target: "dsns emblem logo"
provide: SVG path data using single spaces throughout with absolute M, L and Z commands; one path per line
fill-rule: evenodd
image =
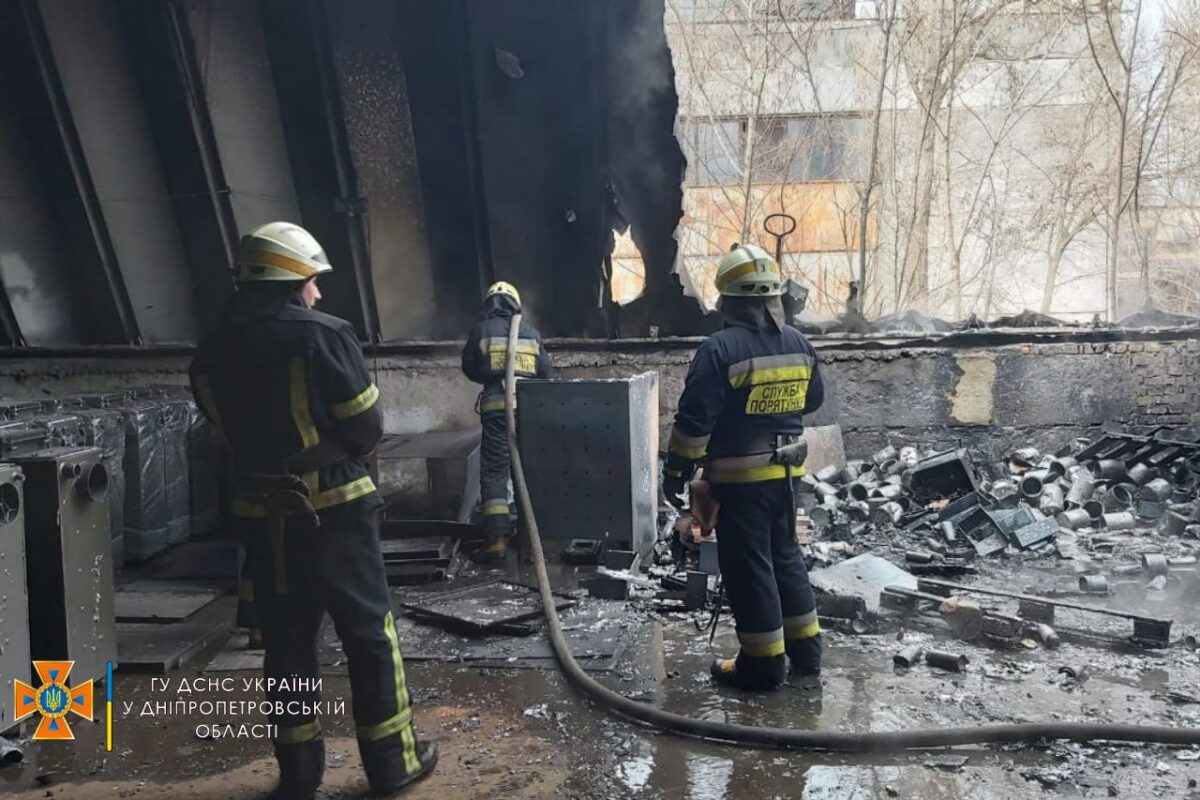
M 42 718 L 33 736 L 33 740 L 73 740 L 74 736 L 68 722 L 68 714 L 75 714 L 90 721 L 93 719 L 93 681 L 90 679 L 72 689 L 65 685 L 74 661 L 34 661 L 33 665 L 42 683 L 41 687 L 35 688 L 18 680 L 14 680 L 14 721 L 18 722 L 35 713 L 41 714 Z

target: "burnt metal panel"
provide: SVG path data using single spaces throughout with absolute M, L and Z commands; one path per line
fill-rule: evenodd
M 11 727 L 15 714 L 11 703 L 14 696 L 12 682 L 14 678 L 29 681 L 31 676 L 30 635 L 27 598 L 23 490 L 24 476 L 19 466 L 0 463 L 0 621 L 4 621 L 0 628 L 0 734 Z
M 522 458 L 542 534 L 546 539 L 567 541 L 578 538 L 606 540 L 610 547 L 625 541 L 636 551 L 650 547 L 656 539 L 658 424 L 658 373 L 644 373 L 628 379 L 555 381 L 528 380 L 518 383 L 519 437 Z
M 278 98 L 286 145 L 301 211 L 302 223 L 322 244 L 332 263 L 340 266 L 332 277 L 322 282 L 323 309 L 353 323 L 361 338 L 372 341 L 378 340 L 378 326 L 369 284 L 369 273 L 361 231 L 362 217 L 366 209 L 348 165 L 340 103 L 328 85 L 330 64 L 326 28 L 318 1 L 308 0 L 300 7 L 292 0 L 262 0 L 263 29 Z
M 553 250 L 552 228 L 566 224 L 561 208 L 552 217 L 547 192 L 550 167 L 545 155 L 555 128 L 548 124 L 544 84 L 559 67 L 545 51 L 550 40 L 547 1 L 525 0 L 503 4 L 471 0 L 465 5 L 469 19 L 468 42 L 476 104 L 480 161 L 494 278 L 515 283 L 521 290 L 526 314 L 548 335 L 560 335 L 551 271 L 581 268 Z M 497 57 L 519 66 L 519 70 L 503 71 Z
M 21 112 L 14 120 L 22 127 L 55 232 L 51 239 L 63 248 L 59 259 L 64 268 L 60 276 L 45 250 L 32 250 L 39 262 L 28 267 L 56 289 L 48 291 L 61 308 L 70 294 L 79 313 L 82 343 L 138 343 L 141 335 L 117 263 L 116 256 L 60 77 L 47 38 L 42 16 L 34 0 L 0 3 L 0 67 L 8 79 L 12 99 Z
M 185 0 L 182 5 L 184 21 L 191 34 L 195 63 L 229 192 L 230 203 L 239 232 L 244 233 L 259 225 L 278 220 L 301 222 L 269 59 L 267 54 L 258 3 L 241 0 Z
M 147 110 L 139 92 L 114 5 L 86 0 L 41 0 L 40 6 L 50 47 L 87 164 L 140 333 L 147 342 L 194 341 L 196 331 L 191 283 L 181 238 L 147 118 Z
M 100 477 L 104 471 L 97 448 L 62 448 L 17 459 L 25 474 L 25 533 L 32 659 L 42 660 L 71 660 L 76 662 L 69 678 L 75 686 L 88 679 L 102 679 L 106 671 L 106 662 L 117 658 L 113 596 L 113 573 L 105 498 L 107 487 L 106 475 L 101 492 Z
M 147 108 L 147 118 L 159 155 L 159 159 L 186 251 L 196 309 L 202 330 L 214 325 L 233 287 L 234 256 L 238 234 L 206 106 L 203 102 L 190 34 L 175 2 L 147 4 L 139 0 L 118 0 L 117 9 L 138 85 Z
M 459 268 L 435 270 L 436 293 L 443 323 L 440 335 L 457 337 L 473 323 L 485 288 L 494 280 L 480 161 L 473 75 L 468 44 L 470 22 L 465 12 L 466 0 L 450 0 L 433 4 L 418 0 L 398 0 L 398 8 L 407 92 L 420 175 L 430 254 L 433 264 L 456 264 Z
M 382 340 L 397 340 L 461 335 L 472 316 L 461 315 L 457 326 L 453 318 L 459 310 L 458 298 L 444 296 L 435 282 L 425 227 L 420 178 L 414 142 L 404 64 L 401 55 L 401 31 L 397 5 L 366 0 L 325 0 L 335 84 L 329 82 L 330 107 L 341 109 L 344 127 L 344 155 L 352 157 L 358 188 L 365 201 L 367 214 L 347 216 L 347 221 L 359 223 L 352 232 L 365 236 L 372 285 Z M 459 269 L 438 271 L 456 274 Z

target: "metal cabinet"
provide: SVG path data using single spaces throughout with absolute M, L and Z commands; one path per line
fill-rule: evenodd
M 34 660 L 71 660 L 76 662 L 70 676 L 72 683 L 104 678 L 107 660 L 117 660 L 113 592 L 113 571 L 106 500 L 110 480 L 98 448 L 65 448 L 45 451 L 17 460 L 24 472 L 26 574 L 28 588 L 31 655 Z
M 13 706 L 13 679 L 30 680 L 31 664 L 26 575 L 24 515 L 22 486 L 24 478 L 20 467 L 10 464 L 0 464 L 0 733 L 13 727 L 14 711 Z
M 590 539 L 607 540 L 610 546 L 625 541 L 632 549 L 643 550 L 652 546 L 657 536 L 658 373 L 644 373 L 627 379 L 550 381 L 528 380 L 517 384 L 518 438 L 527 479 L 542 535 L 549 540 Z

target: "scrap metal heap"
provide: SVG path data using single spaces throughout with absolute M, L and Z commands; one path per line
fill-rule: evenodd
M 802 480 L 809 490 L 799 496 L 812 524 L 830 540 L 858 541 L 888 531 L 890 541 L 921 545 L 905 555 L 914 568 L 1004 554 L 1058 555 L 1073 558 L 1086 554 L 1093 561 L 1128 551 L 1139 558 L 1144 551 L 1169 548 L 1163 559 L 1185 565 L 1200 541 L 1200 505 L 1196 504 L 1200 473 L 1200 444 L 1162 429 L 1143 435 L 1119 432 L 1107 433 L 1093 441 L 1077 439 L 1057 453 L 1044 455 L 1032 446 L 1016 450 L 1003 462 L 980 470 L 965 449 L 922 455 L 915 447 L 885 448 L 866 461 L 850 461 L 843 467 L 828 467 Z M 1132 563 L 1121 566 L 1126 575 L 1140 564 Z

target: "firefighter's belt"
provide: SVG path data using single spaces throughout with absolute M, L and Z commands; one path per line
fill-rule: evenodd
M 287 516 L 305 515 L 315 526 L 320 526 L 320 518 L 311 502 L 311 490 L 307 483 L 298 476 L 243 473 L 236 476 L 235 481 L 237 500 L 261 506 L 265 509 L 268 531 L 271 537 L 273 557 L 274 589 L 277 594 L 287 594 L 286 558 L 284 537 Z

